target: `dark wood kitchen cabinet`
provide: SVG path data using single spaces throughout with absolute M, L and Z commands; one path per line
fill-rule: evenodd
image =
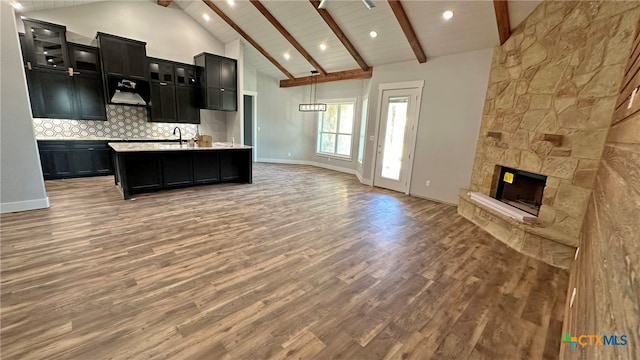
M 158 59 L 149 58 L 148 60 L 151 83 L 150 121 L 157 122 L 176 122 L 176 110 L 175 89 L 174 68 L 172 63 Z
M 113 157 L 111 148 L 107 146 L 108 141 L 97 140 L 93 141 L 39 140 L 38 145 L 43 173 L 44 180 L 91 176 L 106 175 L 113 174 Z
M 28 76 L 29 93 L 31 102 L 32 114 L 34 118 L 78 119 L 75 109 L 74 102 L 75 95 L 74 85 L 71 77 L 65 72 L 49 69 L 34 68 L 31 70 L 27 70 Z
M 190 123 L 200 123 L 200 113 L 197 104 L 197 84 L 195 76 L 195 67 L 190 65 L 177 63 L 160 59 L 148 58 L 151 85 L 150 121 L 155 122 Z
M 196 77 L 196 67 L 192 65 L 180 64 L 174 64 L 176 84 L 176 96 L 177 118 L 177 122 L 184 123 L 191 123 L 200 124 L 200 110 L 198 98 L 199 89 Z
M 95 120 L 107 120 L 105 100 L 104 96 L 102 79 L 100 75 L 85 74 L 87 75 L 74 75 L 73 80 L 75 99 L 75 116 L 70 119 Z
M 126 164 L 123 164 L 124 168 L 121 170 L 128 174 L 128 186 L 134 191 L 139 191 L 139 192 L 163 188 L 161 159 L 153 153 L 132 153 L 127 158 Z
M 185 186 L 193 184 L 193 168 L 191 154 L 187 153 L 173 152 L 175 153 L 167 153 L 162 156 L 162 165 L 163 185 L 164 187 Z
M 38 58 L 29 44 L 29 36 L 20 33 L 20 39 L 26 71 L 26 75 L 33 117 L 40 118 L 74 119 L 83 120 L 107 120 L 103 88 L 99 65 L 98 48 L 65 42 L 67 49 L 67 67 L 48 67 L 31 65 L 30 59 Z
M 134 194 L 138 193 L 163 189 L 226 182 L 252 183 L 252 148 L 224 149 L 212 149 L 181 149 L 153 151 L 142 150 L 136 151 L 115 151 L 115 174 L 116 184 L 122 191 L 124 199 L 130 199 Z
M 193 164 L 193 175 L 195 184 L 204 184 L 221 182 L 220 181 L 219 153 L 203 152 L 194 152 L 192 160 Z
M 73 70 L 72 75 L 75 97 L 75 119 L 96 120 L 106 120 L 106 108 L 103 83 L 100 67 L 100 59 L 98 49 L 94 47 L 70 43 L 69 46 L 70 62 Z
M 69 56 L 66 39 L 66 27 L 64 26 L 45 22 L 31 19 L 23 19 L 25 31 L 25 43 L 27 56 L 25 62 L 28 69 L 36 68 L 55 69 L 61 71 L 66 71 L 70 66 Z
M 198 88 L 187 86 L 176 86 L 176 97 L 177 119 L 177 123 L 185 123 L 200 124 L 200 110 L 197 104 Z
M 237 111 L 237 60 L 207 53 L 203 53 L 193 57 L 197 68 L 197 75 L 201 93 L 200 95 L 201 107 L 206 109 L 228 111 Z
M 102 62 L 102 71 L 105 76 L 115 76 L 130 79 L 149 81 L 148 76 L 146 50 L 146 43 L 109 34 L 98 32 L 97 38 L 99 51 Z

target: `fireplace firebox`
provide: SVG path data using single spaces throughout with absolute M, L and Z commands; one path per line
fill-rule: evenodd
M 504 167 L 498 167 L 495 173 L 500 175 L 494 182 L 495 186 L 492 194 L 494 198 L 533 215 L 537 216 L 542 203 L 542 199 L 547 177 L 543 175 L 528 172 L 521 170 Z

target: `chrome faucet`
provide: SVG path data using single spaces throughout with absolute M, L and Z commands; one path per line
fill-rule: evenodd
M 176 135 L 176 130 L 178 131 L 179 137 L 179 144 L 182 144 L 182 142 L 181 129 L 179 127 L 175 127 L 173 131 L 173 135 Z

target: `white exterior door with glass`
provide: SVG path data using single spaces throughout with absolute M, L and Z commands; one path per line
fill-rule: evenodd
M 409 191 L 409 180 L 413 158 L 415 135 L 417 128 L 420 88 L 409 88 L 407 89 L 382 90 L 380 113 L 380 120 L 377 145 L 378 144 L 375 167 L 374 186 L 381 187 L 405 193 Z

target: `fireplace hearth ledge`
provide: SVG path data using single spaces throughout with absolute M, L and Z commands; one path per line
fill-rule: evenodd
M 560 268 L 568 269 L 573 261 L 576 248 L 579 243 L 577 239 L 553 229 L 544 227 L 539 223 L 530 224 L 524 223 L 471 199 L 469 194 L 472 190 L 466 189 L 460 189 L 459 198 L 458 213 L 492 235 L 492 236 L 519 252 Z
M 479 204 L 483 205 L 504 215 L 515 219 L 521 222 L 528 223 L 537 223 L 537 217 L 533 215 L 509 205 L 502 202 L 479 192 L 469 192 L 467 194 L 471 200 Z

